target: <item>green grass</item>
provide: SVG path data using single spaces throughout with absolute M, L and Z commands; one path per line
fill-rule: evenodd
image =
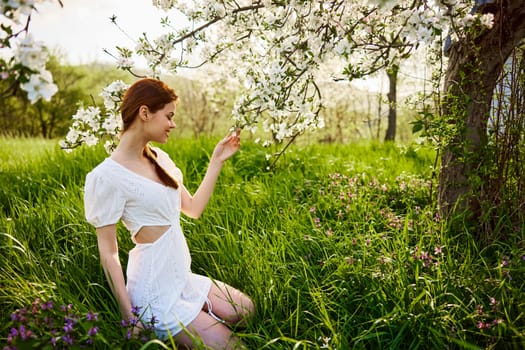
M 449 230 L 447 223 L 437 219 L 434 199 L 435 181 L 432 177 L 433 150 L 388 144 L 316 145 L 290 149 L 273 172 L 266 171 L 265 150 L 247 141 L 241 150 L 224 168 L 211 201 L 200 220 L 183 219 L 183 227 L 192 253 L 193 271 L 225 281 L 253 296 L 258 313 L 245 329 L 236 330 L 251 349 L 444 349 L 489 349 L 522 348 L 525 344 L 525 307 L 524 288 L 525 265 L 524 226 L 506 234 L 507 240 L 484 246 L 475 241 L 473 233 Z M 68 154 L 58 149 L 55 142 L 26 139 L 0 139 L 0 317 L 0 344 L 5 344 L 9 329 L 11 313 L 38 298 L 72 305 L 84 312 L 91 310 L 99 313 L 104 344 L 118 344 L 122 338 L 118 308 L 109 290 L 99 262 L 94 230 L 83 218 L 82 190 L 85 174 L 106 156 L 102 148 L 82 148 Z M 203 177 L 215 139 L 174 140 L 164 146 L 184 173 L 186 186 L 193 192 Z M 119 226 L 120 256 L 124 266 L 132 243 L 123 227 Z M 492 324 L 489 328 L 479 328 L 480 324 Z

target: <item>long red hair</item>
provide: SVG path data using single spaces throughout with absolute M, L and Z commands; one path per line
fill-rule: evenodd
M 123 126 L 122 132 L 126 131 L 137 117 L 141 106 L 147 106 L 150 112 L 154 113 L 163 108 L 168 103 L 178 101 L 178 97 L 173 89 L 163 82 L 159 80 L 150 78 L 146 78 L 137 81 L 129 87 L 124 95 L 120 109 Z M 146 157 L 153 163 L 158 176 L 165 185 L 177 189 L 179 186 L 177 181 L 158 164 L 156 151 L 155 153 L 148 144 L 146 145 L 143 152 Z

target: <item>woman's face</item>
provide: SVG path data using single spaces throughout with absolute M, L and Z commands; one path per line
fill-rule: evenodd
M 146 124 L 146 128 L 151 139 L 151 141 L 161 143 L 165 143 L 168 139 L 171 129 L 175 128 L 176 124 L 174 123 L 173 119 L 175 112 L 176 107 L 174 101 L 167 104 L 161 109 L 154 113 L 150 114 L 148 121 Z

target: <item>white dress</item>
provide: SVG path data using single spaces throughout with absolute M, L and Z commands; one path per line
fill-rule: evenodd
M 178 333 L 196 318 L 206 301 L 212 283 L 209 277 L 191 273 L 191 259 L 187 244 L 180 225 L 181 194 L 179 190 L 161 184 L 135 173 L 110 158 L 106 159 L 86 175 L 84 194 L 85 213 L 87 221 L 97 228 L 116 223 L 121 220 L 130 233 L 135 246 L 129 253 L 126 275 L 127 279 L 126 287 L 133 305 L 141 308 L 141 317 L 146 323 L 155 317 L 157 334 L 161 339 Z M 135 236 L 142 226 L 169 226 L 169 229 L 153 243 L 140 244 L 135 241 Z M 182 185 L 182 174 L 166 153 L 157 148 L 153 148 L 157 154 L 159 164 Z

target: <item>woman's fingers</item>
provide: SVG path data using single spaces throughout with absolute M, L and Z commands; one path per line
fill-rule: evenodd
M 232 134 L 226 136 L 220 143 L 223 145 L 224 145 L 232 141 L 237 145 L 240 144 L 240 129 L 237 129 L 234 134 L 233 132 Z

